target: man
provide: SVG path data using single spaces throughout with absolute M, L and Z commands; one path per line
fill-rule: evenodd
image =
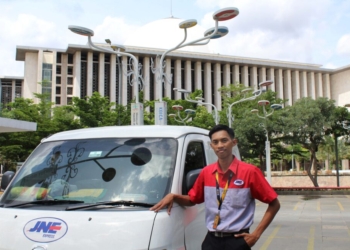
M 194 185 L 187 195 L 169 194 L 164 197 L 161 201 L 150 209 L 156 212 L 167 206 L 169 215 L 172 207 L 173 201 L 183 206 L 190 206 L 205 202 L 206 212 L 206 223 L 208 232 L 202 244 L 202 250 L 223 250 L 228 249 L 232 250 L 249 249 L 255 244 L 276 215 L 280 207 L 277 195 L 268 183 L 259 169 L 252 165 L 240 161 L 232 155 L 232 149 L 237 143 L 232 129 L 225 125 L 215 125 L 208 134 L 211 140 L 211 146 L 218 158 L 217 162 L 203 168 Z M 255 198 L 269 205 L 261 221 L 253 232 L 249 234 L 249 228 L 253 223 L 255 208 Z

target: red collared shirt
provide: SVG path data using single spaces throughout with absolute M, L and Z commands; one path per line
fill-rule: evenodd
M 229 184 L 226 196 L 222 203 L 220 214 L 220 223 L 217 228 L 217 231 L 226 232 L 236 232 L 250 227 L 253 223 L 255 208 L 255 199 L 268 204 L 277 198 L 277 194 L 272 188 L 266 180 L 259 168 L 255 166 L 246 163 L 234 158 L 226 173 L 223 173 L 219 166 L 218 162 L 214 163 L 203 168 L 194 185 L 188 194 L 192 202 L 197 204 L 205 202 L 206 212 L 206 224 L 209 231 L 214 231 L 213 226 L 214 219 L 218 211 L 218 207 L 216 191 L 216 180 L 215 175 L 217 171 L 219 175 L 220 197 L 226 184 L 231 171 L 233 176 Z

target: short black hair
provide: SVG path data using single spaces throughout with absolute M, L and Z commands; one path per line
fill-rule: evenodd
M 227 132 L 231 139 L 234 139 L 235 135 L 233 129 L 227 126 L 227 125 L 222 124 L 218 124 L 216 125 L 209 131 L 209 135 L 210 139 L 212 139 L 212 135 L 216 132 L 223 130 Z

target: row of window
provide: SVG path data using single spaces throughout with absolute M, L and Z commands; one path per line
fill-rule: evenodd
M 61 64 L 63 60 L 62 59 L 62 58 L 64 54 L 60 52 L 58 52 L 56 58 L 56 62 L 57 64 Z M 68 64 L 73 64 L 73 54 L 67 54 L 68 56 Z
M 17 80 L 14 86 L 15 89 L 13 97 L 13 88 L 12 81 L 10 80 L 2 80 L 1 83 L 1 94 L 0 99 L 1 97 L 1 103 L 2 107 L 6 107 L 8 103 L 13 102 L 15 98 L 19 98 L 22 97 L 22 82 Z
M 62 66 L 60 65 L 56 65 L 56 75 L 61 75 L 62 73 Z M 67 69 L 67 75 L 73 75 L 73 66 L 68 66 Z

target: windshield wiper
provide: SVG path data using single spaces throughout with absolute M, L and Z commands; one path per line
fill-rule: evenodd
M 112 205 L 112 206 L 116 205 L 133 206 L 146 207 L 150 207 L 154 206 L 154 204 L 138 202 L 130 201 L 121 200 L 117 201 L 111 201 L 99 202 L 90 204 L 74 206 L 75 207 L 68 207 L 64 210 L 70 211 L 68 210 L 77 210 L 81 209 L 94 207 L 106 205 Z
M 66 204 L 71 204 L 84 203 L 84 201 L 78 200 L 64 200 L 54 199 L 52 200 L 39 200 L 26 202 L 10 205 L 8 205 L 4 204 L 3 207 L 6 208 L 14 207 L 18 207 L 26 205 L 34 205 L 38 204 L 43 205 L 49 205 Z

